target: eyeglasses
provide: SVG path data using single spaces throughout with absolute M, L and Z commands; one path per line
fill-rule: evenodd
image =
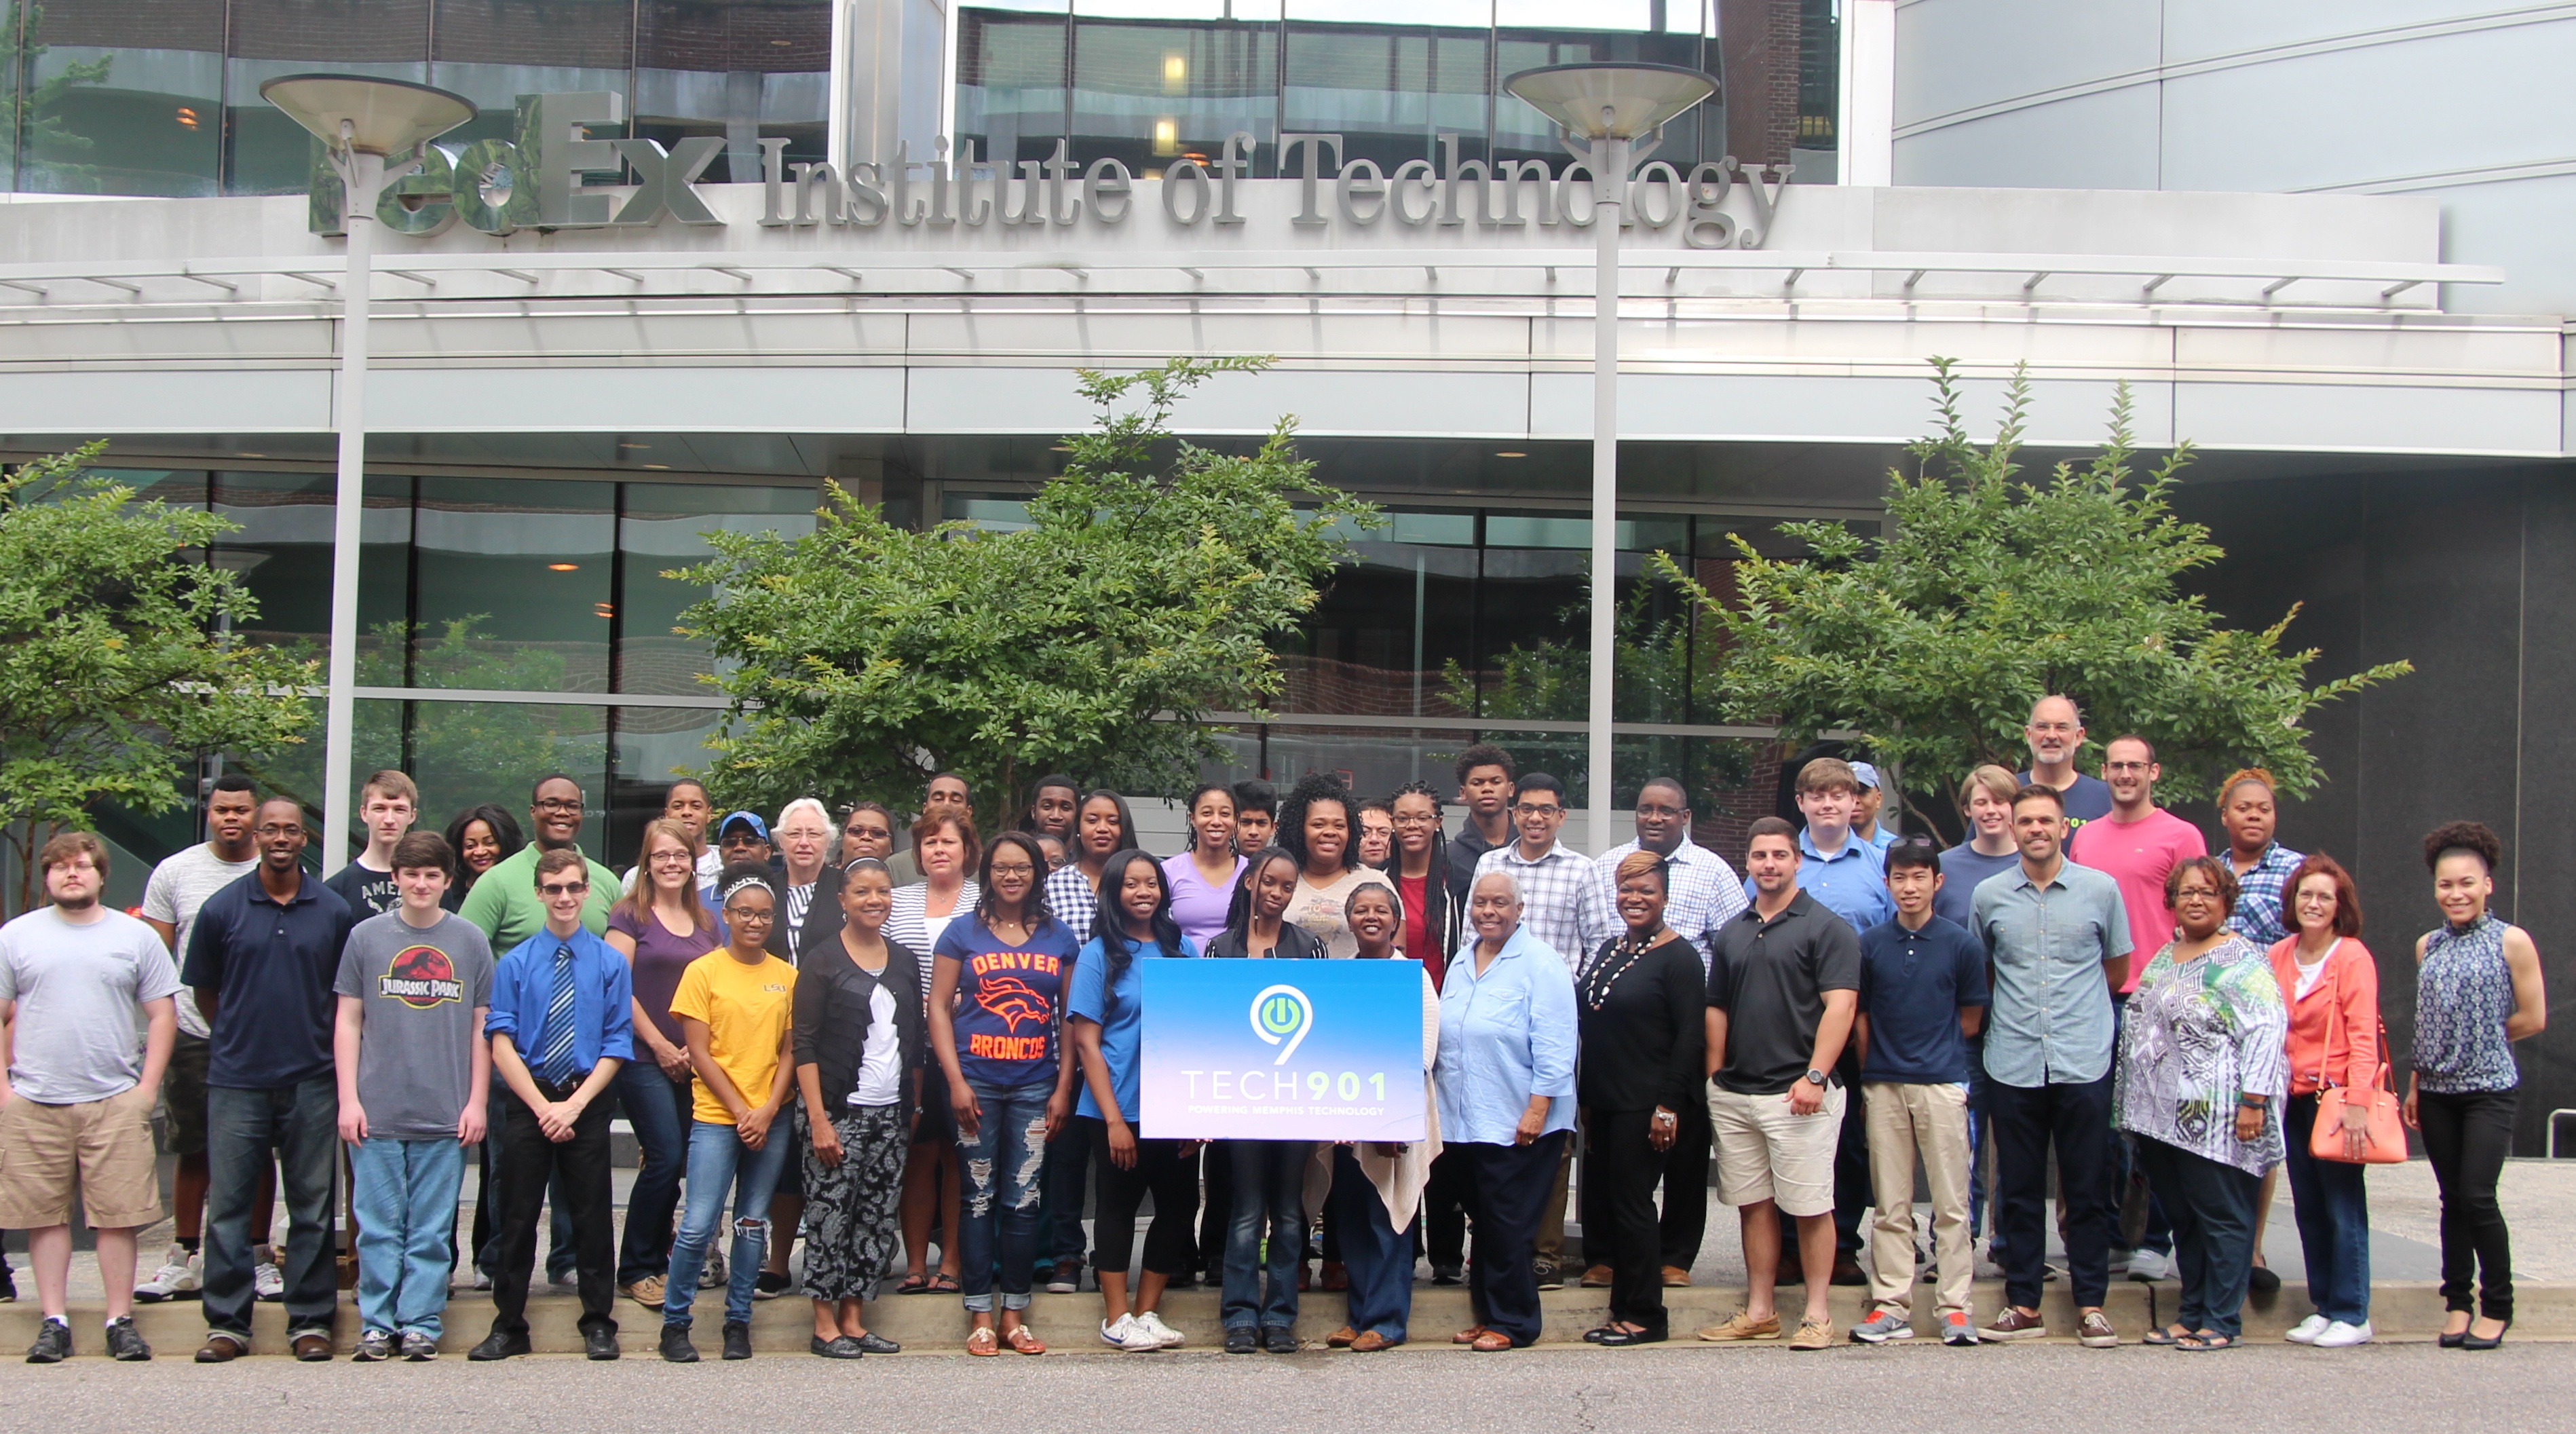
M 1393 822 L 1397 827 L 1416 826 L 1430 826 L 1439 824 L 1439 816 L 1435 813 L 1408 813 L 1394 815 Z
M 855 826 L 845 829 L 845 839 L 858 840 L 891 840 L 890 829 L 879 827 L 870 827 Z
M 1562 814 L 1566 808 L 1558 805 L 1536 805 L 1523 803 L 1515 805 L 1512 809 L 1516 814 L 1552 816 Z
M 2055 735 L 2067 735 L 2076 730 L 2073 724 L 2062 722 L 2031 722 L 2026 729 L 2030 732 Z
M 749 910 L 727 906 L 722 913 L 731 921 L 737 924 L 770 924 L 775 922 L 775 911 Z
M 533 804 L 536 810 L 562 813 L 579 813 L 583 807 L 581 800 L 577 799 L 540 799 Z
M 2149 770 L 2153 763 L 2144 761 L 2132 761 L 2128 762 L 2110 762 L 2105 764 L 2108 771 L 2126 773 L 2132 772 L 2143 773 Z
M 693 862 L 691 855 L 685 851 L 665 849 L 652 854 L 650 860 L 654 865 L 669 864 L 689 864 Z
M 538 889 L 543 896 L 550 898 L 581 895 L 587 891 L 586 881 L 566 884 L 542 884 Z
M 1015 875 L 1020 876 L 1034 876 L 1035 867 L 1026 862 L 1010 863 L 995 862 L 989 868 L 990 874 L 995 877 Z

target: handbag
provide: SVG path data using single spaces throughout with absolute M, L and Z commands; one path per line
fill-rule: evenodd
M 2342 1163 L 2385 1164 L 2403 1163 L 2407 1158 L 2407 1147 L 2400 1120 L 2398 1099 L 2391 1087 L 2384 1020 L 2379 1025 L 2381 1059 L 2369 1089 L 2358 1092 L 2326 1083 L 2326 1064 L 2331 1055 L 2336 1018 L 2340 1015 L 2340 964 L 2335 971 L 2335 988 L 2330 994 L 2328 1033 L 2321 1049 L 2316 1113 L 2309 1143 L 2309 1153 L 2315 1159 Z M 2343 1132 L 2344 1116 L 2349 1104 L 2357 1098 L 2365 1104 L 2364 1146 L 2358 1161 L 2347 1155 Z

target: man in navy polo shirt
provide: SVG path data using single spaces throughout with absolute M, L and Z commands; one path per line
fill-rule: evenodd
M 1933 914 L 1934 897 L 1943 884 L 1942 857 L 1927 840 L 1901 839 L 1886 851 L 1886 881 L 1897 915 L 1860 936 L 1862 959 L 1857 1025 L 1866 1134 L 1877 1206 L 1874 1228 L 1871 1317 L 1851 1330 L 1853 1340 L 1869 1344 L 1911 1337 L 1911 1293 L 1916 1277 L 1914 1171 L 1919 1154 L 1932 1198 L 1940 1332 L 1945 1345 L 1977 1342 L 1969 1305 L 1974 1260 L 1969 1218 L 1968 1036 L 1980 1027 L 1988 997 L 1983 948 L 1964 927 Z
M 250 1351 L 256 1246 L 269 1232 L 250 1229 L 253 1200 L 273 1148 L 279 1160 L 290 1228 L 282 1266 L 289 1339 L 295 1358 L 309 1362 L 329 1360 L 337 1286 L 330 1234 L 338 1148 L 333 983 L 342 947 L 354 923 L 347 903 L 299 866 L 308 836 L 296 802 L 273 798 L 258 807 L 252 834 L 260 854 L 258 868 L 211 896 L 197 913 L 181 978 L 209 1023 L 208 1106 L 209 1187 L 202 1302 L 209 1332 L 196 1361 L 221 1364 Z

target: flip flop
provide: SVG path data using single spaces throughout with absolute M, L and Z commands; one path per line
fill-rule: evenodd
M 927 1292 L 940 1293 L 962 1293 L 962 1287 L 956 1278 L 943 1272 L 932 1276 L 927 1288 Z
M 2241 1342 L 2236 1338 L 2222 1335 L 2195 1333 L 2179 1337 L 2175 1342 L 2175 1347 L 2183 1352 L 2212 1352 L 2233 1349 Z
M 998 1336 L 995 1330 L 988 1326 L 977 1328 L 971 1331 L 965 1343 L 965 1352 L 970 1355 L 982 1357 L 993 1357 L 999 1355 Z
M 1017 1353 L 1028 1356 L 1042 1355 L 1047 1352 L 1047 1346 L 1025 1325 L 1012 1327 L 1003 1340 Z
M 894 1293 L 898 1295 L 915 1295 L 929 1292 L 932 1287 L 928 1276 L 921 1273 L 913 1273 L 907 1275 L 896 1288 Z
M 2177 1325 L 2173 1326 L 2159 1326 L 2151 1330 L 2141 1338 L 2141 1343 L 2156 1346 L 2175 1346 L 2181 1338 L 2189 1336 L 2190 1332 Z

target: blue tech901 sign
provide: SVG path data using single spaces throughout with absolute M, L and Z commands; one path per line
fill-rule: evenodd
M 1418 964 L 1402 961 L 1149 960 L 1137 963 L 1141 984 L 1140 1133 L 1153 1138 L 1412 1141 L 1424 1138 L 1422 974 Z

